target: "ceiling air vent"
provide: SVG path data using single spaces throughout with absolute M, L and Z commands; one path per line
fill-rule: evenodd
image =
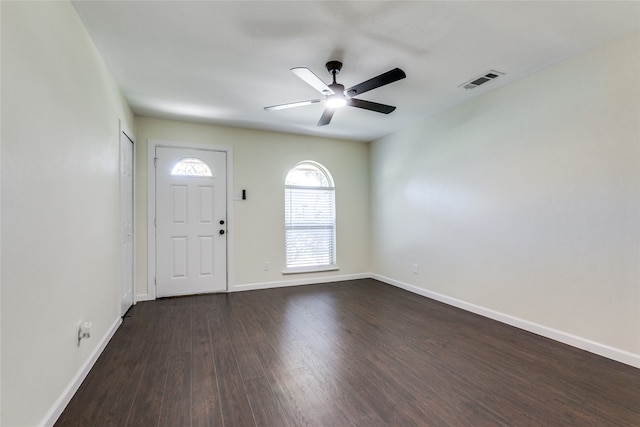
M 476 88 L 477 87 L 495 79 L 505 74 L 496 70 L 491 70 L 484 74 L 474 78 L 466 82 L 459 86 L 467 90 Z

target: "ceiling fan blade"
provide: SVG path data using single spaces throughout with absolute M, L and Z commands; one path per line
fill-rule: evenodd
M 310 70 L 304 67 L 297 67 L 290 70 L 308 84 L 317 90 L 321 93 L 330 95 L 334 93 L 323 81 Z
M 326 108 L 323 113 L 317 125 L 318 126 L 323 126 L 329 124 L 335 111 L 335 109 L 330 108 Z
M 345 90 L 345 94 L 351 97 L 353 97 L 368 91 L 388 84 L 405 78 L 406 76 L 405 72 L 398 68 L 389 71 Z
M 271 106 L 264 107 L 264 110 L 269 111 L 285 109 L 304 106 L 319 103 L 323 101 L 322 99 L 316 99 L 314 100 L 302 101 L 298 102 L 283 104 Z
M 381 113 L 388 114 L 394 111 L 397 107 L 359 99 L 352 99 L 347 100 L 347 105 L 355 107 L 373 111 Z

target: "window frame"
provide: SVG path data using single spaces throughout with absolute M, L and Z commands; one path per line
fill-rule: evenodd
M 282 274 L 290 274 L 332 271 L 339 270 L 337 263 L 337 252 L 336 241 L 337 233 L 335 184 L 332 176 L 326 167 L 315 161 L 306 160 L 298 163 L 291 168 L 288 172 L 285 179 L 284 194 L 285 199 L 284 208 L 284 212 L 285 262 L 285 267 Z M 291 248 L 288 244 L 289 240 L 287 235 L 289 230 L 301 230 L 306 228 L 316 230 L 329 229 L 331 232 L 331 249 L 330 253 L 325 253 L 330 259 L 330 264 L 321 264 L 294 266 L 290 266 L 289 261 L 290 257 L 289 252 Z M 331 222 L 329 225 L 320 223 L 316 224 L 296 225 L 289 224 L 291 218 L 290 207 L 291 192 L 296 190 L 307 191 L 314 189 L 331 192 Z M 306 166 L 312 167 L 322 173 L 328 184 L 319 186 L 287 184 L 290 175 L 295 169 Z

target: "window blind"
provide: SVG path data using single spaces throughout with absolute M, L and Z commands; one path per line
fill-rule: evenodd
M 286 258 L 287 268 L 306 267 L 322 267 L 335 265 L 336 254 L 335 249 L 335 189 L 331 187 L 307 187 L 286 185 L 285 190 L 285 226 Z

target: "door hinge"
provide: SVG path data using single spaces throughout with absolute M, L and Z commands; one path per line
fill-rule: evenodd
M 154 157 L 154 167 L 157 167 L 157 163 L 158 159 L 157 157 Z

